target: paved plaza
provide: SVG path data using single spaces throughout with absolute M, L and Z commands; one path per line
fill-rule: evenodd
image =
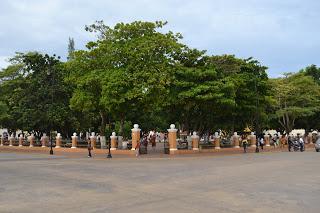
M 41 153 L 8 153 L 0 150 L 0 213 L 32 213 L 71 212 L 83 213 L 130 212 L 239 212 L 320 212 L 320 171 L 319 166 L 320 154 L 313 151 L 290 153 L 286 152 L 268 153 L 255 153 L 218 156 L 199 156 L 168 158 L 164 157 L 123 158 L 116 158 L 110 159 L 98 158 L 88 159 L 84 157 L 56 156 L 51 156 Z

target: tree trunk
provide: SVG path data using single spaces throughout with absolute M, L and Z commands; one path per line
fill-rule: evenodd
M 125 117 L 123 114 L 121 117 L 120 123 L 119 134 L 118 132 L 119 136 L 123 136 L 124 129 L 124 125 Z
M 106 113 L 101 111 L 100 113 L 101 121 L 100 132 L 100 136 L 105 136 L 106 124 L 107 117 Z

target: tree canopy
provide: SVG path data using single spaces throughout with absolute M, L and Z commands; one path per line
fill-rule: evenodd
M 319 112 L 320 108 L 319 104 L 320 102 L 320 89 L 319 85 L 315 82 L 313 78 L 302 73 L 296 74 L 291 74 L 283 78 L 275 79 L 271 81 L 273 88 L 272 86 L 274 105 L 273 104 L 274 112 L 272 117 L 277 119 L 280 124 L 283 128 L 288 134 L 295 126 L 295 122 L 299 119 L 303 118 L 307 118 Z
M 18 53 L 10 59 L 11 64 L 0 72 L 0 125 L 13 131 L 20 129 L 38 133 L 48 132 L 53 129 L 69 136 L 73 131 L 99 131 L 102 136 L 108 131 L 116 129 L 120 135 L 128 135 L 130 124 L 139 123 L 144 130 L 155 129 L 164 130 L 172 123 L 176 123 L 181 130 L 208 133 L 223 129 L 231 132 L 240 131 L 247 126 L 259 133 L 265 128 L 279 128 L 288 131 L 297 126 L 306 125 L 305 119 L 319 117 L 319 100 L 320 68 L 314 65 L 309 66 L 297 73 L 288 75 L 284 78 L 268 79 L 267 68 L 254 58 L 241 59 L 233 55 L 208 55 L 205 50 L 194 49 L 183 43 L 182 34 L 166 30 L 167 22 L 149 22 L 137 21 L 130 23 L 118 23 L 112 27 L 105 25 L 103 21 L 98 21 L 85 27 L 88 32 L 96 34 L 96 39 L 87 43 L 86 48 L 82 50 L 75 50 L 73 38 L 69 38 L 67 62 L 63 62 L 59 57 L 38 52 Z M 307 122 L 318 129 L 320 122 Z

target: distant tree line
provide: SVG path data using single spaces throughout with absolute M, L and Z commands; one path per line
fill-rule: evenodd
M 68 48 L 68 60 L 64 63 L 59 57 L 37 52 L 18 53 L 10 59 L 10 65 L 0 72 L 0 125 L 7 128 L 12 132 L 18 129 L 28 131 L 37 135 L 54 130 L 60 132 L 65 136 L 70 136 L 73 131 L 95 131 L 107 136 L 112 131 L 129 138 L 132 123 L 138 123 L 143 130 L 157 129 L 164 130 L 173 122 L 184 131 L 196 131 L 202 134 L 222 129 L 230 132 L 241 131 L 247 126 L 259 133 L 262 129 L 273 128 L 287 132 L 299 127 L 320 129 L 320 68 L 312 65 L 296 73 L 286 73 L 283 78 L 269 79 L 266 72 L 268 68 L 253 58 L 243 59 L 237 58 L 233 55 L 207 55 L 206 51 L 193 49 L 182 43 L 181 33 L 165 32 L 162 28 L 168 23 L 164 22 L 148 22 L 118 23 L 114 27 L 106 26 L 101 20 L 92 25 L 86 26 L 86 30 L 97 35 L 96 40 L 88 42 L 85 50 L 75 50 L 74 40 L 70 38 Z

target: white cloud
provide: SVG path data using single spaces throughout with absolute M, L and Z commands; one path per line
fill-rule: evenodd
M 92 23 L 96 20 L 104 20 L 107 24 L 112 25 L 118 22 L 127 22 L 137 20 L 153 21 L 158 20 L 169 20 L 168 29 L 183 33 L 185 42 L 193 47 L 204 49 L 213 54 L 235 54 L 240 57 L 248 57 L 253 56 L 262 61 L 265 65 L 270 67 L 270 75 L 275 76 L 284 71 L 294 71 L 312 63 L 319 63 L 317 53 L 320 46 L 320 31 L 318 27 L 320 23 L 320 16 L 318 12 L 320 8 L 320 2 L 313 0 L 302 1 L 298 0 L 245 0 L 241 1 L 235 0 L 164 0 L 160 1 L 144 0 L 96 0 L 92 1 L 82 0 L 2 0 L 0 4 L 0 56 L 12 55 L 17 51 L 26 51 L 37 50 L 50 53 L 56 53 L 62 56 L 66 55 L 68 36 L 75 37 L 76 48 L 82 48 L 87 41 L 93 37 L 84 31 L 84 25 Z M 0 64 L 5 62 L 0 57 Z
M 0 70 L 8 66 L 9 65 L 8 58 L 10 57 L 6 56 L 0 56 Z

